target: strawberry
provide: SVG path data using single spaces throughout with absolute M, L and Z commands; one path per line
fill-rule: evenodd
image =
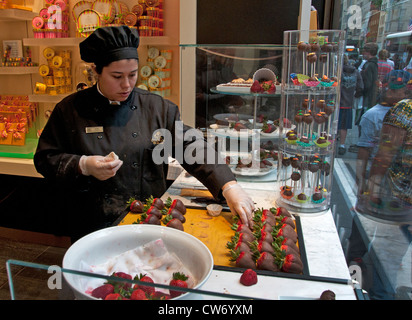
M 259 114 L 258 118 L 257 119 L 259 123 L 262 123 L 267 121 L 267 116 L 263 115 L 264 114 Z
M 112 294 L 108 294 L 105 298 L 105 300 L 123 300 L 122 296 L 118 293 L 110 293 Z
M 183 202 L 179 199 L 174 199 L 172 202 L 170 198 L 169 197 L 165 204 L 168 208 L 169 206 L 169 212 L 171 209 L 175 209 L 179 211 L 184 215 L 186 212 L 186 207 Z
M 278 237 L 279 238 L 275 238 L 274 243 L 279 246 L 286 245 L 288 246 L 296 252 L 298 253 L 300 252 L 299 249 L 296 244 L 292 240 L 288 238 Z
M 242 233 L 236 232 L 234 236 L 233 235 L 232 240 L 235 239 L 237 240 L 235 241 L 240 241 L 242 242 L 249 243 L 255 240 L 255 236 L 253 234 L 245 232 L 240 232 Z
M 187 288 L 188 286 L 187 282 L 185 281 L 189 278 L 187 276 L 182 273 L 176 272 L 177 273 L 173 273 L 173 277 L 169 284 L 171 286 L 177 287 L 180 288 Z M 180 291 L 172 290 L 170 288 L 170 296 L 173 298 L 178 296 L 184 293 L 184 291 Z
M 179 220 L 183 223 L 185 223 L 186 219 L 183 213 L 180 211 L 174 208 L 171 208 L 170 210 L 169 208 L 168 215 L 170 215 L 174 218 L 178 219 Z
M 301 260 L 298 255 L 293 253 L 287 254 L 282 250 L 283 251 L 277 253 L 277 255 L 276 260 L 278 264 L 282 271 L 290 273 L 295 273 L 297 274 L 302 273 L 303 269 L 303 265 Z
M 254 93 L 259 93 L 263 92 L 263 89 L 260 84 L 258 80 L 255 80 L 252 85 L 250 89 L 251 92 Z
M 295 224 L 293 219 L 291 217 L 283 216 L 279 215 L 281 216 L 276 216 L 276 220 L 277 220 L 279 224 L 286 224 L 290 225 L 293 229 L 295 228 Z
M 270 244 L 273 242 L 273 238 L 272 233 L 261 230 L 260 231 L 254 232 L 254 234 L 255 238 L 259 241 L 264 241 Z
M 238 122 L 236 124 L 235 122 L 233 129 L 237 131 L 243 130 L 248 128 L 242 123 Z
M 143 203 L 139 200 L 135 200 L 137 199 L 133 198 L 134 197 L 130 198 L 128 202 L 127 202 L 130 212 L 135 213 L 140 213 L 144 212 L 144 207 Z
M 256 264 L 250 251 L 241 251 L 238 249 L 236 250 L 231 250 L 231 256 L 230 261 L 233 261 L 237 267 L 244 268 L 256 269 Z
M 148 300 L 148 299 L 145 292 L 141 289 L 135 289 L 132 293 L 130 297 L 131 300 Z
M 242 274 L 240 278 L 240 283 L 246 286 L 250 286 L 255 284 L 258 282 L 257 275 L 255 271 L 251 269 L 246 269 Z
M 250 245 L 252 251 L 256 251 L 260 253 L 264 252 L 268 252 L 272 254 L 276 253 L 275 252 L 274 248 L 272 246 L 269 242 L 261 240 L 260 241 L 254 240 Z
M 140 217 L 137 222 L 139 224 L 146 224 L 161 225 L 160 220 L 156 215 L 152 214 L 143 213 Z
M 142 285 L 143 284 L 135 284 L 133 287 L 133 289 L 140 289 L 142 290 L 150 296 L 150 295 L 154 294 L 155 290 L 155 287 Z M 138 280 L 138 281 L 150 283 L 154 283 L 153 279 L 146 275 L 141 274 L 138 276 L 137 274 L 134 278 L 134 280 Z
M 236 250 L 245 251 L 250 251 L 250 245 L 242 241 L 238 241 L 234 240 L 235 241 L 228 241 L 226 245 L 226 248 L 230 249 L 228 250 L 233 250 L 238 251 Z
M 261 85 L 263 92 L 269 93 L 271 94 L 276 92 L 276 88 L 274 83 L 272 82 L 274 81 L 264 81 Z
M 152 206 L 147 209 L 146 214 L 152 214 L 156 216 L 157 218 L 161 219 L 162 217 L 162 213 L 160 209 L 152 205 Z
M 171 298 L 171 296 L 170 295 L 160 291 L 155 291 L 153 295 L 150 297 L 154 300 L 167 300 Z
M 276 272 L 280 271 L 280 268 L 277 266 L 276 261 L 273 255 L 267 252 L 262 252 L 258 257 L 257 261 L 256 262 L 257 268 L 261 270 L 268 270 Z
M 275 125 L 267 123 L 266 121 L 263 125 L 262 130 L 262 132 L 266 133 L 270 133 L 274 132 L 277 128 Z
M 153 198 L 153 196 L 151 196 L 147 199 L 146 200 L 146 205 L 147 207 L 154 206 L 158 208 L 160 210 L 164 209 L 165 206 L 163 200 L 162 200 L 159 198 Z
M 286 255 L 291 254 L 295 254 L 299 256 L 299 254 L 292 246 L 284 245 L 280 245 L 273 241 L 272 246 L 277 252 L 281 251 L 285 252 Z
M 113 285 L 115 286 L 115 290 L 116 292 L 116 287 L 121 287 L 125 289 L 127 289 L 131 287 L 131 283 L 121 282 L 117 282 L 113 280 L 109 280 L 108 283 Z M 132 276 L 126 273 L 122 272 L 115 272 L 110 276 L 114 277 L 123 278 L 123 279 L 132 280 Z
M 276 227 L 272 232 L 272 236 L 275 238 L 282 237 L 291 239 L 295 244 L 297 241 L 297 236 L 296 232 L 291 226 L 287 224 L 283 224 Z
M 280 208 L 275 209 L 277 208 L 271 208 L 270 210 L 275 216 L 279 216 L 280 215 L 285 216 L 292 217 L 292 216 L 287 209 L 283 207 L 278 207 Z
M 111 284 L 106 283 L 94 289 L 91 293 L 92 296 L 96 298 L 105 299 L 108 294 L 114 293 L 114 286 Z
M 173 216 L 169 214 L 163 219 L 163 223 L 168 227 L 169 227 L 183 231 L 184 231 L 183 223 L 178 219 L 173 217 Z
M 252 232 L 249 227 L 243 224 L 239 224 L 236 223 L 232 224 L 231 229 L 235 231 L 235 232 L 244 233 L 248 233 L 252 234 Z

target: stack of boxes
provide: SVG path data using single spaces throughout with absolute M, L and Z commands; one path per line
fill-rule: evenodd
M 36 118 L 38 115 L 38 103 L 29 102 L 28 96 L 16 95 L 0 95 L 0 145 L 12 145 L 21 146 L 26 144 L 26 136 L 30 128 L 32 128 Z
M 139 88 L 143 89 L 148 90 L 163 97 L 169 97 L 171 94 L 171 72 L 172 54 L 172 50 L 160 50 L 155 47 L 150 47 L 148 51 L 148 57 L 145 64 L 140 69 L 139 76 L 140 80 L 138 86 Z
M 43 79 L 43 83 L 36 83 L 35 94 L 46 94 L 53 95 L 69 93 L 73 91 L 72 78 L 72 72 L 71 68 L 72 62 L 70 50 L 62 50 L 57 52 L 52 48 L 45 48 L 42 55 L 47 59 L 47 64 L 43 64 L 39 66 L 39 72 Z
M 164 19 L 163 0 L 139 0 L 137 5 L 133 6 L 130 13 L 128 14 L 129 16 L 134 15 L 137 19 L 131 18 L 125 20 L 127 21 L 136 22 L 132 25 L 127 24 L 132 27 L 134 26 L 138 28 L 139 32 L 139 35 L 143 37 L 148 36 L 164 36 Z
M 45 0 L 45 7 L 40 10 L 39 15 L 35 17 L 32 21 L 33 33 L 35 38 L 65 38 L 69 37 L 69 0 Z

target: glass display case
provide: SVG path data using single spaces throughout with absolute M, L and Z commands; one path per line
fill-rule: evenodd
M 195 62 L 196 85 L 195 110 L 195 126 L 200 129 L 211 139 L 215 139 L 217 148 L 239 179 L 259 181 L 275 181 L 277 177 L 277 157 L 278 143 L 280 136 L 279 126 L 282 59 L 282 45 L 181 45 L 181 50 L 194 50 Z M 185 88 L 183 81 L 180 87 Z
M 284 42 L 282 76 L 282 105 L 280 119 L 280 132 L 287 136 L 279 140 L 279 178 L 283 180 L 278 192 L 277 203 L 294 211 L 303 213 L 320 212 L 329 208 L 331 197 L 333 164 L 338 122 L 340 95 L 340 84 L 345 32 L 329 30 L 318 30 L 316 31 L 285 31 L 284 36 Z

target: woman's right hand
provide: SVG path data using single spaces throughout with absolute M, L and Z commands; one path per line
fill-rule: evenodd
M 115 176 L 118 169 L 122 166 L 123 162 L 119 159 L 114 159 L 110 157 L 98 156 L 87 156 L 83 155 L 80 159 L 79 166 L 81 171 L 83 175 L 89 176 L 93 176 L 97 179 L 103 181 Z

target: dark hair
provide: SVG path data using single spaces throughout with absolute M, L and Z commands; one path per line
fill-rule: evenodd
M 102 71 L 104 67 L 105 67 L 109 65 L 113 62 L 115 61 L 110 61 L 112 62 L 102 63 L 95 63 L 95 70 L 97 74 L 101 74 Z M 126 60 L 130 60 L 132 59 L 128 59 Z M 138 61 L 138 59 L 135 60 Z
M 378 51 L 378 45 L 375 43 L 366 43 L 363 48 L 364 51 L 369 52 L 372 56 L 376 56 Z

